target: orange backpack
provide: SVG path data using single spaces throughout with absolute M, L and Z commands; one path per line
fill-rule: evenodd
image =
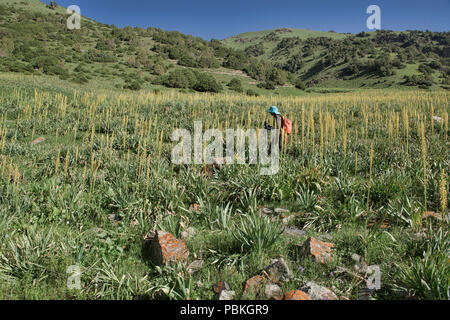
M 289 119 L 283 116 L 281 116 L 282 122 L 282 126 L 281 126 L 283 131 L 288 135 L 290 135 L 292 132 L 292 121 Z

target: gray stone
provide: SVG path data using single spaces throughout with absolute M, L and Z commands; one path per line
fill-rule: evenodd
M 265 295 L 268 300 L 273 299 L 280 300 L 283 295 L 282 289 L 277 285 L 272 283 L 270 283 L 266 285 L 265 290 Z
M 291 221 L 295 219 L 295 216 L 293 215 L 291 215 L 282 219 L 282 223 L 285 225 L 288 225 Z
M 332 236 L 328 234 L 323 234 L 325 235 L 321 235 L 320 238 L 328 240 L 332 240 L 334 238 Z
M 301 289 L 302 291 L 306 292 L 310 296 L 312 300 L 338 300 L 337 296 L 330 290 L 327 288 L 319 285 L 313 282 L 308 282 L 305 287 Z
M 272 214 L 272 210 L 271 210 L 268 208 L 265 207 L 261 209 L 261 211 L 262 213 L 267 215 Z
M 224 300 L 226 301 L 233 300 L 234 296 L 235 296 L 235 292 L 233 291 L 226 290 L 222 290 L 219 294 L 216 295 L 216 299 L 219 300 Z
M 204 260 L 198 259 L 194 261 L 187 267 L 187 271 L 189 275 L 192 275 L 197 272 L 202 268 Z
M 277 282 L 284 281 L 286 282 L 290 280 L 292 276 L 292 274 L 289 268 L 283 258 L 279 258 L 281 259 L 276 259 L 272 260 L 272 264 L 265 268 L 264 271 L 269 277 L 269 279 L 273 282 Z
M 288 213 L 291 212 L 287 209 L 279 208 L 275 208 L 274 211 L 276 214 L 281 214 Z
M 361 261 L 361 257 L 357 254 L 356 253 L 352 254 L 351 258 L 356 262 L 360 262 Z
M 195 229 L 191 227 L 190 227 L 181 233 L 181 239 L 186 240 L 190 239 L 194 237 L 196 233 Z
M 299 229 L 295 227 L 285 227 L 284 229 L 284 233 L 293 236 L 298 236 L 296 237 L 304 236 L 308 233 L 304 230 Z

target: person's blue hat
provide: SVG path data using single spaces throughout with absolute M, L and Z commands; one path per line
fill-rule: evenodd
M 279 115 L 281 114 L 276 106 L 273 106 L 266 112 L 274 114 Z

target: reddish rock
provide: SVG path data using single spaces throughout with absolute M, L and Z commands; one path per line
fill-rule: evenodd
M 230 286 L 224 281 L 219 281 L 213 285 L 213 289 L 216 294 L 220 294 L 222 291 L 226 290 L 226 291 L 230 290 Z
M 212 164 L 208 164 L 204 166 L 203 173 L 203 174 L 208 176 L 212 176 L 216 170 L 219 170 L 221 166 L 231 162 L 232 161 L 227 161 L 227 158 L 214 158 Z
M 322 263 L 332 262 L 333 260 L 331 256 L 331 250 L 334 246 L 334 244 L 330 243 L 323 242 L 311 236 L 301 247 L 301 249 L 305 254 L 313 256 L 317 262 Z
M 264 276 L 258 275 L 251 278 L 244 283 L 244 294 L 250 293 L 254 294 L 258 294 L 261 289 L 264 285 L 267 280 Z
M 36 145 L 45 141 L 46 139 L 42 137 L 38 138 L 31 142 L 31 145 Z
M 179 260 L 184 260 L 188 257 L 189 253 L 184 241 L 177 239 L 171 234 L 167 232 L 163 231 L 158 231 L 155 233 L 144 237 L 143 242 L 143 255 L 152 261 L 156 265 L 163 265 L 171 262 L 175 262 Z
M 442 220 L 442 215 L 438 213 L 430 211 L 425 211 L 422 216 L 422 219 L 425 219 L 429 217 L 432 217 L 438 220 Z
M 191 204 L 189 208 L 190 211 L 199 211 L 200 205 L 198 204 Z
M 304 292 L 300 290 L 292 290 L 294 291 L 290 291 L 284 294 L 284 300 L 311 300 L 311 298 Z

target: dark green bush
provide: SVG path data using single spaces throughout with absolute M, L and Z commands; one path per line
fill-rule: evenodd
M 238 78 L 233 78 L 228 84 L 229 89 L 236 92 L 240 92 L 239 93 L 243 92 L 243 89 L 241 80 L 237 79 Z

